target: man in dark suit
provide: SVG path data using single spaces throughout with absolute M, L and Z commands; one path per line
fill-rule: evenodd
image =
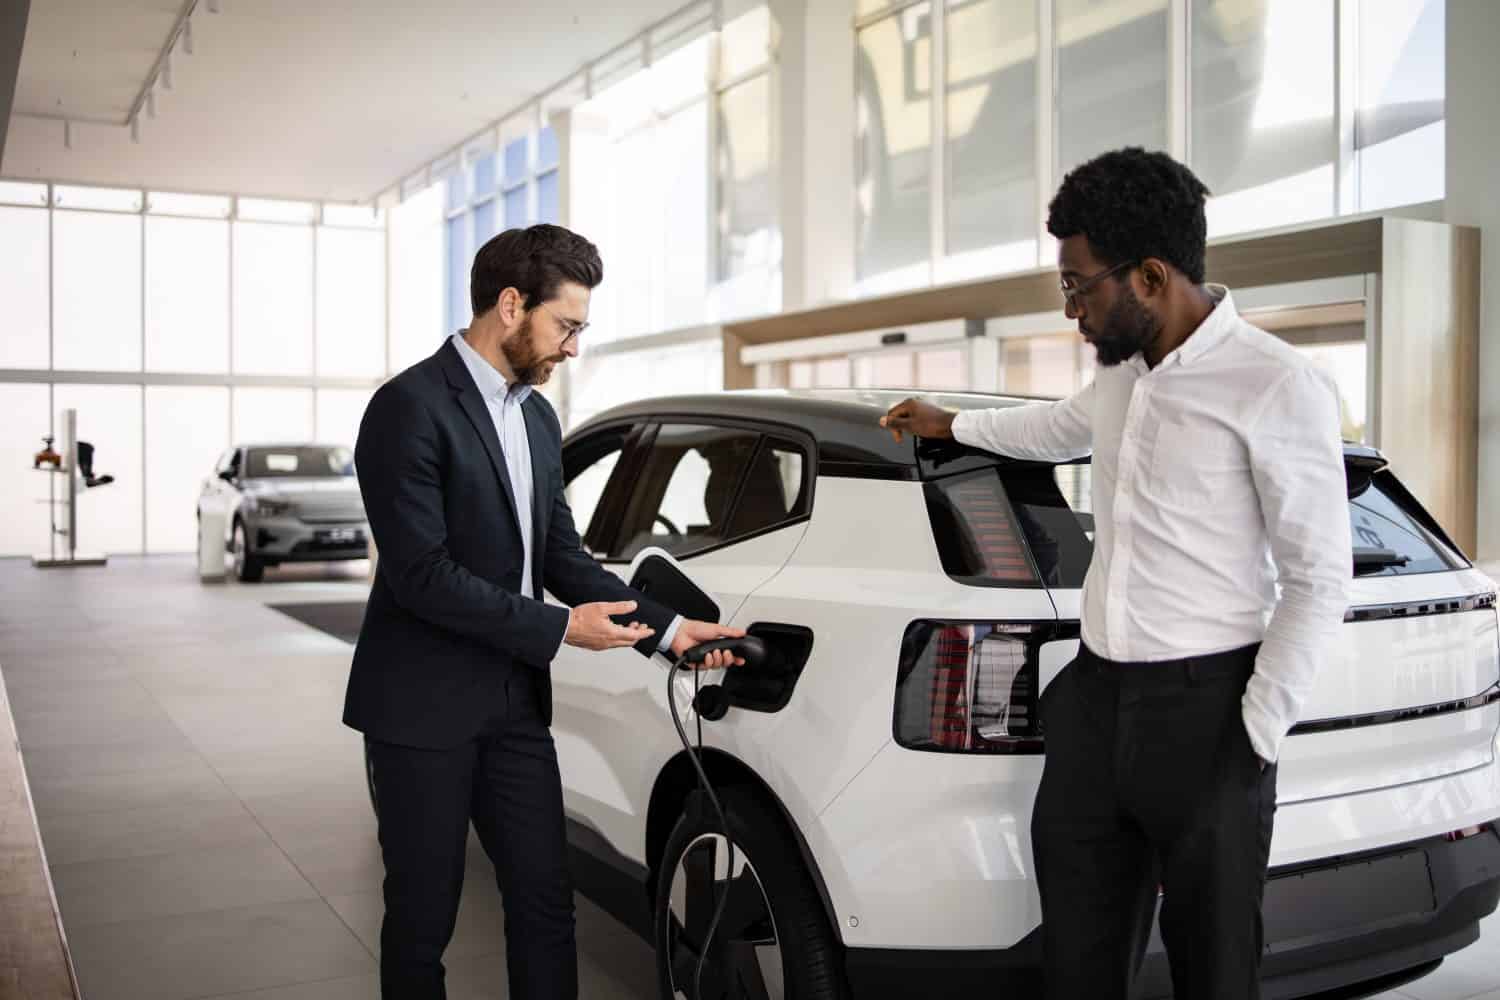
M 570 1000 L 578 995 L 573 900 L 566 864 L 561 782 L 552 738 L 549 663 L 564 642 L 593 651 L 632 645 L 648 657 L 659 650 L 676 655 L 703 641 L 744 634 L 712 623 L 684 620 L 630 589 L 583 550 L 563 491 L 560 422 L 546 398 L 531 390 L 576 351 L 603 265 L 593 244 L 561 227 L 542 225 L 500 233 L 477 252 L 471 272 L 472 325 L 449 338 L 435 354 L 382 385 L 365 411 L 356 446 L 356 468 L 379 560 L 349 680 L 344 722 L 365 734 L 379 816 L 379 834 L 386 871 L 380 981 L 385 1000 L 441 1000 L 445 995 L 442 956 L 454 927 L 463 880 L 466 838 L 471 819 L 494 866 L 505 907 L 510 997 Z M 717 651 L 704 662 L 710 669 L 740 663 Z M 544 587 L 572 608 L 544 604 Z

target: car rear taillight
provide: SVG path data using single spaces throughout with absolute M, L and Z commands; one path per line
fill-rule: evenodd
M 1042 731 L 1038 713 L 1040 649 L 1045 642 L 1066 637 L 1058 623 L 969 623 L 918 621 L 907 628 L 899 664 L 894 729 L 899 745 L 926 751 L 1002 754 L 1033 754 L 1043 752 Z

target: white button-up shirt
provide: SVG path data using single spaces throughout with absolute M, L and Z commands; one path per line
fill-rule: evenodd
M 1160 661 L 1214 653 L 1262 642 L 1243 702 L 1243 719 L 1253 747 L 1264 760 L 1275 761 L 1345 614 L 1352 556 L 1337 393 L 1331 379 L 1288 344 L 1241 319 L 1226 288 L 1209 286 L 1219 303 L 1197 330 L 1153 370 L 1140 354 L 1117 366 L 1101 367 L 1089 387 L 1060 402 L 960 413 L 953 423 L 953 436 L 964 444 L 1015 457 L 1059 463 L 1091 454 L 1096 545 L 1082 594 L 1081 631 L 1084 643 L 1099 656 L 1118 661 Z
M 451 339 L 484 401 L 495 428 L 511 483 L 515 511 L 523 545 L 523 569 L 520 590 L 522 597 L 536 598 L 533 585 L 533 522 L 532 518 L 534 481 L 528 432 L 522 407 L 534 389 L 530 384 L 506 382 L 505 376 L 466 342 L 460 329 Z M 682 619 L 680 615 L 674 618 L 659 640 L 659 650 L 668 654 Z M 558 647 L 565 641 L 567 627 Z

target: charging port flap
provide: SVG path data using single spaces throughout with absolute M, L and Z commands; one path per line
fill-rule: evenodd
M 806 627 L 782 623 L 758 622 L 746 627 L 747 634 L 761 639 L 767 650 L 766 662 L 758 669 L 731 668 L 726 671 L 722 683 L 730 705 L 752 711 L 778 712 L 789 703 L 796 683 L 809 658 L 813 645 L 813 632 Z

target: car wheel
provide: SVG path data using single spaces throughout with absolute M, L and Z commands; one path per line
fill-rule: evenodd
M 705 795 L 694 793 L 667 842 L 658 876 L 654 918 L 661 997 L 674 1000 L 845 1000 L 850 995 L 843 971 L 842 949 L 827 921 L 818 893 L 781 818 L 747 788 L 727 788 L 719 791 L 734 848 L 734 870 L 729 871 L 728 842 Z M 705 935 L 721 892 L 729 892 L 721 921 L 703 959 L 699 993 L 693 988 Z
M 259 582 L 263 577 L 264 565 L 251 551 L 243 522 L 237 519 L 234 523 L 231 547 L 233 556 L 233 565 L 236 578 L 240 581 L 248 583 Z

